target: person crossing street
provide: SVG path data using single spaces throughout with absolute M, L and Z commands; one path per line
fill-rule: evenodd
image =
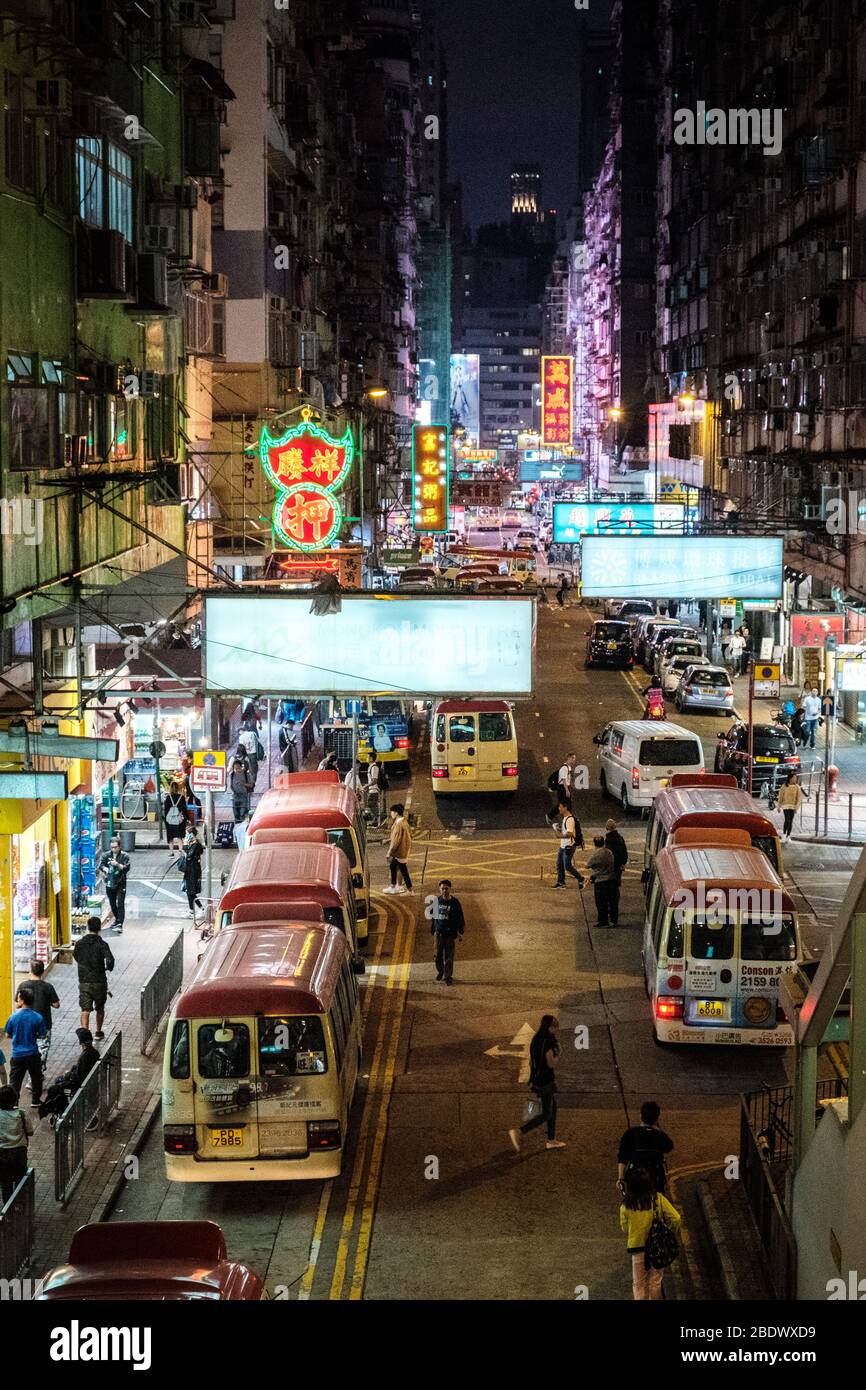
M 578 882 L 579 887 L 583 887 L 583 876 L 573 867 L 572 860 L 577 848 L 583 849 L 584 843 L 581 827 L 564 799 L 560 796 L 558 808 L 559 822 L 559 848 L 557 858 L 557 880 L 554 887 L 558 889 L 566 887 L 565 875 L 568 874 Z
M 452 881 L 443 878 L 438 885 L 438 896 L 430 905 L 432 922 L 431 929 L 435 944 L 436 981 L 444 980 L 447 986 L 453 985 L 453 970 L 456 942 L 464 936 L 465 920 L 462 906 L 458 898 L 452 894 Z

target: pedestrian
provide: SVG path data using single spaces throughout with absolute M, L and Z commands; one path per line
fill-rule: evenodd
M 0 1090 L 0 1206 L 6 1205 L 27 1169 L 28 1142 L 34 1131 L 32 1120 L 18 1105 L 18 1096 L 13 1086 L 4 1084 Z
M 34 993 L 28 984 L 22 984 L 17 991 L 15 1009 L 6 1022 L 4 1030 L 12 1042 L 10 1073 L 10 1084 L 17 1098 L 20 1094 L 25 1074 L 31 1077 L 33 1097 L 30 1104 L 37 1106 L 41 1101 L 43 1082 L 43 1071 L 38 1043 L 45 1033 L 45 1025 L 41 1015 L 34 1008 Z
M 46 1069 L 52 1034 L 52 1011 L 60 1008 L 60 1000 L 53 985 L 43 979 L 45 967 L 43 960 L 33 959 L 30 964 L 30 974 L 27 983 L 33 993 L 33 1007 L 42 1017 L 46 1030 L 45 1035 L 37 1041 L 44 1074 Z
M 620 1210 L 620 1224 L 627 1237 L 627 1250 L 632 1260 L 633 1297 L 637 1301 L 657 1301 L 662 1299 L 663 1270 L 649 1266 L 646 1257 L 646 1245 L 654 1219 L 658 1218 L 674 1232 L 678 1231 L 681 1221 L 680 1215 L 664 1195 L 654 1191 L 649 1174 L 644 1169 L 634 1168 L 627 1172 L 624 1185 L 625 1190 Z
M 346 774 L 343 780 L 343 785 L 349 787 L 360 801 L 363 793 L 363 786 L 361 773 L 363 765 L 359 758 Z
M 408 869 L 408 859 L 411 847 L 411 834 L 404 813 L 403 803 L 395 803 L 389 811 L 390 833 L 387 851 L 390 874 L 390 886 L 384 889 L 384 893 L 401 894 L 414 891 Z M 404 881 L 403 885 L 398 886 L 397 882 L 398 872 Z
M 188 817 L 188 807 L 182 783 L 173 779 L 163 805 L 163 812 L 169 844 L 169 854 L 174 852 L 180 847 Z
M 250 792 L 254 791 L 257 779 L 259 759 L 258 752 L 260 745 L 257 733 L 254 728 L 242 728 L 238 741 L 238 752 L 243 754 L 247 767 Z
M 723 508 L 723 517 L 725 524 L 728 529 L 734 530 L 739 523 L 740 515 L 738 503 L 729 497 L 726 501 Z
M 80 1023 L 83 1028 L 89 1028 L 89 1012 L 94 1009 L 96 1016 L 95 1038 L 100 1041 L 103 1037 L 103 1023 L 108 991 L 107 973 L 114 969 L 115 961 L 109 946 L 101 937 L 101 921 L 95 914 L 88 919 L 86 931 L 73 948 L 73 956 L 78 968 Z
M 556 1121 L 557 1113 L 555 1068 L 561 1049 L 558 1036 L 559 1024 L 554 1015 L 544 1015 L 530 1043 L 530 1075 L 529 1084 L 540 1104 L 540 1111 L 523 1123 L 519 1129 L 513 1128 L 508 1131 L 509 1139 L 516 1152 L 520 1152 L 522 1135 L 543 1124 L 547 1124 L 547 1149 L 560 1149 L 565 1147 L 565 1142 L 556 1139 Z
M 370 755 L 367 773 L 367 807 L 372 823 L 377 826 L 381 825 L 386 813 L 385 798 L 389 783 L 385 766 L 379 762 L 377 753 L 373 750 Z
M 79 1046 L 79 1054 L 75 1064 L 57 1078 L 49 1087 L 39 1112 L 42 1118 L 60 1115 L 66 1110 L 71 1099 L 82 1086 L 101 1058 L 93 1043 L 93 1035 L 88 1028 L 79 1027 L 75 1031 Z M 86 1126 L 87 1130 L 96 1127 L 96 1115 Z
M 604 837 L 597 834 L 593 840 L 594 850 L 587 862 L 593 885 L 598 921 L 594 924 L 598 927 L 618 926 L 618 919 L 614 921 L 615 911 L 613 894 L 616 874 L 614 856 L 610 849 L 606 847 Z
M 609 818 L 606 824 L 606 832 L 604 840 L 605 847 L 611 851 L 614 861 L 615 874 L 610 892 L 611 904 L 611 919 L 614 926 L 618 925 L 622 878 L 628 862 L 628 850 L 624 839 L 618 829 L 616 821 Z
M 280 728 L 278 738 L 278 743 L 281 760 L 284 770 L 291 773 L 298 771 L 299 765 L 299 758 L 294 719 L 289 718 Z
M 248 775 L 243 760 L 235 757 L 232 762 L 229 783 L 229 788 L 232 799 L 233 820 L 236 824 L 244 822 L 249 819 L 250 811 L 250 796 Z
M 558 770 L 557 785 L 558 802 L 563 802 L 570 810 L 572 806 L 572 797 L 574 778 L 574 770 L 576 763 L 576 753 L 571 752 L 566 755 L 565 760 Z
M 577 848 L 585 848 L 581 827 L 564 799 L 560 797 L 558 806 L 560 839 L 557 860 L 557 880 L 554 887 L 558 889 L 566 887 L 565 878 L 566 873 L 575 878 L 580 888 L 584 885 L 583 876 L 574 869 L 572 861 Z
M 804 734 L 805 718 L 805 711 L 801 700 L 791 718 L 791 733 L 798 745 L 805 746 L 806 739 Z
M 621 1138 L 618 1151 L 618 1187 L 623 1197 L 625 1192 L 625 1181 L 629 1171 L 636 1168 L 646 1171 L 656 1192 L 665 1193 L 667 1182 L 664 1157 L 674 1148 L 673 1141 L 659 1126 L 660 1106 L 654 1101 L 646 1101 L 641 1106 L 641 1123 L 626 1130 Z
M 187 831 L 182 853 L 178 862 L 182 870 L 184 889 L 187 896 L 190 916 L 195 920 L 195 907 L 203 907 L 199 895 L 202 883 L 202 858 L 204 851 L 204 845 L 195 827 L 191 825 Z
M 257 706 L 257 696 L 247 702 L 242 711 L 241 728 L 246 731 L 252 731 L 258 733 L 261 729 L 261 720 Z
M 821 717 L 821 701 L 817 687 L 813 687 L 810 694 L 806 695 L 803 701 L 804 720 L 803 733 L 803 745 L 814 749 L 816 745 L 816 736 L 819 718 Z
M 130 864 L 130 856 L 121 850 L 119 837 L 115 835 L 110 839 L 110 848 L 103 856 L 100 866 L 105 881 L 106 891 L 113 916 L 112 926 L 117 930 L 118 934 L 122 933 L 125 916 L 125 903 L 127 880 Z
M 444 980 L 449 987 L 453 982 L 453 971 L 456 941 L 463 938 L 465 929 L 464 913 L 459 899 L 453 895 L 451 881 L 443 878 L 438 885 L 438 896 L 432 904 L 432 918 L 431 933 L 434 937 L 435 949 L 436 981 Z
M 677 599 L 669 599 L 667 607 L 668 617 L 672 620 L 676 619 L 679 607 Z
M 790 839 L 795 815 L 802 805 L 803 795 L 796 772 L 789 772 L 777 796 L 777 804 L 783 813 L 783 835 L 785 839 Z
M 556 592 L 556 599 L 560 608 L 564 608 L 568 592 L 568 582 L 564 572 L 560 572 L 559 577 L 559 583 Z
M 742 670 L 743 658 L 745 650 L 745 641 L 743 637 L 741 629 L 737 629 L 731 637 L 728 646 L 728 651 L 733 670 L 733 675 L 738 676 L 742 674 Z
M 337 755 L 336 751 L 332 750 L 322 758 L 318 765 L 317 771 L 338 771 L 337 762 Z

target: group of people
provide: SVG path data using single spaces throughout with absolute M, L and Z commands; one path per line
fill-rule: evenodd
M 722 648 L 725 659 L 731 667 L 733 676 L 740 676 L 748 670 L 750 660 L 754 652 L 754 641 L 749 625 L 745 623 L 731 632 L 727 624 L 723 624 L 722 633 Z
M 828 689 L 822 698 L 817 687 L 812 687 L 810 691 L 804 693 L 795 707 L 794 701 L 787 701 L 781 712 L 781 718 L 790 724 L 792 734 L 800 746 L 814 749 L 816 745 L 817 732 L 825 717 L 833 719 L 835 704 L 832 691 Z
M 597 916 L 596 927 L 618 926 L 622 879 L 628 860 L 628 849 L 614 819 L 607 819 L 604 833 L 593 836 L 593 848 L 584 867 L 593 887 Z M 580 889 L 584 889 L 586 878 L 573 866 L 575 852 L 586 848 L 581 825 L 573 810 L 573 797 L 576 753 L 568 753 L 556 776 L 557 805 L 548 812 L 548 818 L 559 837 L 554 889 L 566 889 L 566 874 L 575 879 Z

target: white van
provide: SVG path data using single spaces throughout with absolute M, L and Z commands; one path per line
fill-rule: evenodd
M 701 741 L 698 735 L 676 724 L 641 720 L 612 721 L 593 741 L 598 746 L 599 778 L 601 789 L 620 801 L 624 811 L 651 805 L 658 791 L 669 784 L 670 777 L 678 773 L 699 773 L 704 771 L 704 759 Z

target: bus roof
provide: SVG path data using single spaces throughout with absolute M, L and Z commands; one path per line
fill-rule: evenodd
M 696 825 L 694 826 L 682 826 L 671 833 L 667 843 L 667 847 L 681 847 L 685 845 L 693 845 L 716 848 L 733 847 L 752 848 L 752 839 L 746 829 Z
M 336 927 L 305 924 L 301 926 L 263 926 L 255 931 L 226 930 L 217 934 L 180 997 L 174 1015 L 178 1018 L 206 1018 L 256 1014 L 272 1015 L 326 1012 L 330 1004 L 341 968 L 350 955 L 345 936 Z
M 260 829 L 294 828 L 301 829 L 309 828 L 337 829 L 353 825 L 357 819 L 358 805 L 355 793 L 344 784 L 330 782 L 276 787 L 264 792 L 253 814 L 247 830 L 248 835 Z
M 736 789 L 740 786 L 733 774 L 700 772 L 702 773 L 683 773 L 673 774 L 669 780 L 670 787 L 701 787 L 712 786 Z
M 657 876 L 665 901 L 670 902 L 678 891 L 685 889 L 695 892 L 696 896 L 715 889 L 753 889 L 780 892 L 784 912 L 796 912 L 796 905 L 763 852 L 754 848 L 717 848 L 693 846 L 680 848 L 667 847 L 659 851 L 656 857 Z
M 293 843 L 328 843 L 327 831 L 319 827 L 287 827 L 283 826 L 273 827 L 260 827 L 246 833 L 245 848 L 252 848 L 266 844 Z
M 274 786 L 285 788 L 329 784 L 339 784 L 341 780 L 337 769 L 322 769 L 290 773 L 285 771 L 278 774 L 274 780 Z
M 253 847 L 237 857 L 219 905 L 220 911 L 230 911 L 241 902 L 270 902 L 289 903 L 294 899 L 309 901 L 322 900 L 330 905 L 341 903 L 352 896 L 351 878 L 348 858 L 339 846 L 301 843 Z
M 279 905 L 272 902 L 244 903 L 239 904 L 232 913 L 231 929 L 244 925 L 253 925 L 263 922 L 271 923 L 277 920 L 282 925 L 293 925 L 312 922 L 320 925 L 324 923 L 324 913 L 321 904 L 310 901 L 299 900 L 291 902 L 291 906 L 282 911 Z
M 435 708 L 435 713 L 497 712 L 510 712 L 510 706 L 507 701 L 496 699 L 450 699 L 439 702 Z
M 756 809 L 753 798 L 746 792 L 736 788 L 704 786 L 690 788 L 681 786 L 664 789 L 656 796 L 654 806 L 655 815 L 669 833 L 683 825 L 699 825 L 723 828 L 746 828 L 752 836 L 760 835 L 778 838 L 778 829 L 766 814 Z

